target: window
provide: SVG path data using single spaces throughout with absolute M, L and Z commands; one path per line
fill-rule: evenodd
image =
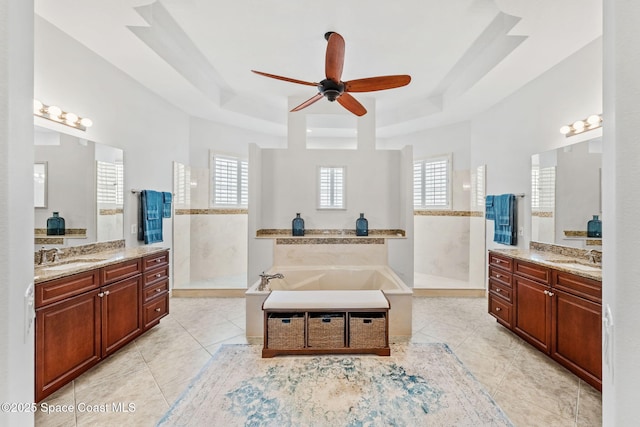
M 446 209 L 450 208 L 450 182 L 451 156 L 446 156 L 426 160 L 414 161 L 413 176 L 414 174 L 414 209 Z
M 235 157 L 217 154 L 213 153 L 211 157 L 212 190 L 211 199 L 211 205 L 217 207 L 246 207 L 248 204 L 248 161 Z
M 555 208 L 555 167 L 551 167 L 541 168 L 537 165 L 533 165 L 531 170 L 532 184 L 532 205 L 531 207 L 533 212 L 553 212 Z
M 346 167 L 332 167 L 320 166 L 318 169 L 318 209 L 343 209 L 346 207 L 345 200 L 345 189 Z
M 123 163 L 110 163 L 101 161 L 97 161 L 96 173 L 97 177 L 97 203 L 102 204 L 106 204 L 114 206 L 123 206 Z

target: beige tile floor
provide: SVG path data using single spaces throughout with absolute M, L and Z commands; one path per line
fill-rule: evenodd
M 36 426 L 154 426 L 222 343 L 247 343 L 244 335 L 245 317 L 244 299 L 238 298 L 171 298 L 171 315 L 163 319 L 159 325 L 48 398 L 41 404 L 53 413 L 36 413 Z M 415 297 L 413 312 L 413 342 L 446 342 L 466 366 L 485 387 L 517 426 L 601 426 L 601 394 L 497 324 L 486 312 L 486 300 L 482 298 L 439 298 Z M 78 411 L 72 413 L 61 412 L 69 404 Z M 115 411 L 113 403 L 127 410 Z

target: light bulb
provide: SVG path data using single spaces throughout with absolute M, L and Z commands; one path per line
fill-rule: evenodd
M 574 122 L 572 126 L 575 132 L 581 132 L 584 130 L 585 126 L 585 122 L 581 120 L 577 120 L 579 121 Z
M 60 107 L 54 106 L 50 106 L 46 109 L 50 119 L 59 120 L 62 111 Z
M 93 124 L 92 120 L 88 118 L 83 118 L 80 120 L 80 124 L 85 127 L 88 128 L 92 126 Z
M 590 126 L 591 127 L 597 126 L 602 120 L 600 116 L 598 115 L 592 115 L 588 117 L 586 121 Z
M 72 113 L 65 113 L 64 118 L 66 123 L 70 125 L 74 125 L 78 119 L 78 117 L 76 114 Z
M 571 131 L 571 127 L 567 125 L 565 125 L 560 128 L 560 133 L 564 135 L 566 135 Z
M 41 114 L 43 108 L 43 104 L 39 100 L 35 100 L 35 98 L 33 102 L 34 113 L 39 114 Z

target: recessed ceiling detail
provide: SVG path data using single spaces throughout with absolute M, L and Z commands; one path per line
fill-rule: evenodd
M 371 76 L 405 73 L 413 77 L 410 86 L 367 94 L 375 100 L 376 136 L 387 138 L 468 119 L 492 106 L 602 35 L 602 0 L 539 0 L 534 2 L 503 0 L 407 0 L 390 7 L 387 0 L 369 0 L 365 9 L 357 2 L 323 0 L 322 10 L 340 10 L 334 14 L 317 14 L 317 0 L 298 0 L 283 8 L 281 0 L 218 2 L 198 0 L 131 0 L 114 2 L 101 0 L 34 0 L 36 14 L 102 57 L 150 90 L 192 116 L 276 135 L 286 135 L 289 98 L 309 99 L 308 87 L 258 78 L 248 70 L 280 71 L 305 81 L 313 81 L 322 67 L 327 42 L 320 36 L 328 31 L 338 31 L 347 41 L 343 74 L 345 81 Z M 574 16 L 577 9 L 581 16 L 567 24 L 567 16 Z M 38 17 L 35 29 L 43 22 Z

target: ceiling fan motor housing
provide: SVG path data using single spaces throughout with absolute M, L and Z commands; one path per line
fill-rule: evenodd
M 329 101 L 335 101 L 344 91 L 345 87 L 344 83 L 340 82 L 336 82 L 330 79 L 325 79 L 318 84 L 318 88 L 319 92 L 325 96 Z

